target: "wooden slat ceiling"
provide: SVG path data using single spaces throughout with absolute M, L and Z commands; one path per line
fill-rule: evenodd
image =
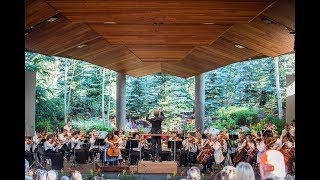
M 25 38 L 26 44 L 26 50 L 43 54 L 67 57 L 82 60 L 119 72 L 138 77 L 161 72 L 185 78 L 200 74 L 216 68 L 240 61 L 267 56 L 279 56 L 293 51 L 294 34 L 290 33 L 295 31 L 293 0 L 156 0 L 143 1 L 135 0 L 26 0 L 25 6 L 26 10 L 25 25 L 26 34 Z M 53 17 L 58 18 L 52 22 L 46 21 Z M 241 50 L 235 46 L 236 44 L 244 46 Z M 264 23 L 270 19 L 271 24 Z

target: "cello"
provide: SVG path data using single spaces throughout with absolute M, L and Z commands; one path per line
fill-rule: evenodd
M 247 153 L 249 149 L 250 149 L 248 145 L 246 144 L 244 148 L 233 157 L 233 161 L 234 165 L 238 164 L 238 163 L 246 160 L 247 158 Z
M 198 155 L 196 159 L 198 160 L 200 164 L 204 165 L 206 163 L 210 156 L 212 156 L 214 152 L 214 149 L 210 146 L 209 142 L 211 141 L 208 141 L 204 146 L 202 149 L 202 150 Z
M 119 145 L 120 144 L 116 143 L 115 142 L 113 139 L 108 141 L 112 143 L 111 144 L 109 148 L 108 147 L 107 155 L 111 157 L 115 157 L 119 156 L 120 152 L 119 147 L 118 149 Z

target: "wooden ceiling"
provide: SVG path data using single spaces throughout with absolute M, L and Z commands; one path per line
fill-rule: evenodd
M 133 0 L 25 0 L 25 28 L 26 32 L 25 41 L 25 50 L 48 55 L 52 55 L 83 60 L 119 72 L 138 77 L 161 72 L 185 78 L 200 74 L 229 64 L 259 57 L 270 56 L 274 57 L 294 51 L 294 37 L 295 25 L 294 0 L 162 0 L 151 0 L 145 1 Z M 236 48 L 236 44 L 243 46 L 243 48 Z

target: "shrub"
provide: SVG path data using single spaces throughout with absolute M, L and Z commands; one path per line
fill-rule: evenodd
M 93 129 L 96 129 L 98 131 L 108 131 L 108 132 L 113 130 L 113 128 L 111 124 L 107 122 L 103 126 L 103 122 L 102 120 L 98 120 L 98 118 L 92 118 L 85 120 L 71 121 L 71 125 L 72 127 L 80 130 L 81 129 L 88 133 L 89 132 Z
M 233 106 L 231 106 L 227 108 L 224 107 L 219 109 L 217 112 L 219 119 L 228 119 L 230 118 L 236 121 L 237 124 L 241 126 L 242 125 L 248 125 L 252 123 L 258 122 L 259 111 L 257 108 L 241 107 Z
M 38 131 L 42 131 L 46 129 L 48 133 L 49 132 L 53 132 L 54 129 L 52 123 L 49 119 L 44 119 L 42 120 L 37 120 L 35 123 L 35 130 Z
M 236 120 L 237 124 L 240 125 L 249 125 L 249 124 L 258 122 L 258 109 L 254 109 L 250 108 L 251 109 L 247 108 L 249 109 L 240 110 L 235 112 L 231 114 L 231 118 L 235 120 Z

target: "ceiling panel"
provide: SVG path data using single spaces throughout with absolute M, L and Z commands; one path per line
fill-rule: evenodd
M 45 21 L 54 16 L 58 14 L 59 12 L 43 0 L 26 0 L 25 3 L 25 29 L 30 29 L 30 28 L 35 26 L 40 23 Z
M 217 0 L 151 0 L 147 1 L 135 0 L 107 0 L 93 0 L 89 1 L 85 0 L 47 0 L 47 2 L 63 14 L 73 22 L 115 22 L 119 24 L 152 24 L 155 22 L 163 22 L 166 24 L 195 24 L 211 22 L 218 24 L 224 24 L 245 23 L 249 21 L 271 4 L 275 0 L 223 0 L 225 1 Z
M 49 55 L 58 55 L 64 52 L 77 46 L 90 41 L 99 37 L 99 34 L 94 31 L 88 26 L 82 23 L 72 23 L 63 16 L 59 15 L 57 20 L 52 22 L 44 22 L 33 28 L 29 32 L 25 37 L 25 46 L 26 50 L 29 50 L 34 52 L 38 52 L 42 54 Z

